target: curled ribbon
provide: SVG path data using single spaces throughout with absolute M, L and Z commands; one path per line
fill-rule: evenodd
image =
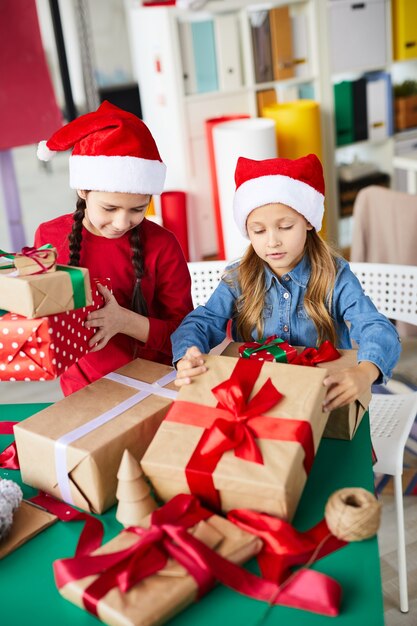
M 19 464 L 17 450 L 15 442 L 13 442 L 3 450 L 0 454 L 0 468 L 9 469 L 19 469 Z M 18 422 L 0 422 L 0 435 L 14 435 L 13 426 Z
M 227 451 L 234 450 L 234 454 L 241 459 L 263 464 L 262 454 L 255 439 L 260 438 L 299 442 L 305 451 L 304 466 L 307 474 L 310 470 L 314 459 L 314 445 L 311 424 L 307 421 L 264 416 L 262 414 L 277 404 L 283 396 L 275 387 L 269 378 L 257 394 L 249 401 L 250 394 L 262 368 L 263 362 L 239 359 L 229 379 L 214 387 L 212 391 L 218 401 L 216 408 L 178 400 L 172 406 L 165 419 L 172 421 L 206 428 L 185 469 L 186 477 L 191 493 L 197 495 L 212 508 L 220 509 L 220 496 L 214 485 L 213 473 L 223 454 Z
M 40 269 L 36 271 L 31 271 L 29 275 L 35 275 L 45 273 L 52 269 L 56 264 L 57 253 L 55 249 L 49 245 L 39 248 L 24 246 L 20 253 L 15 255 L 15 260 L 19 257 L 25 257 L 34 261 Z M 52 257 L 52 260 L 47 261 Z
M 264 514 L 245 509 L 235 509 L 228 512 L 227 518 L 244 530 L 259 537 L 263 540 L 263 547 L 257 557 L 260 569 L 264 577 L 280 584 L 290 575 L 292 566 L 305 564 L 314 555 L 316 560 L 346 545 L 346 541 L 340 540 L 331 533 L 325 519 L 321 521 L 309 530 L 302 532 L 297 531 L 289 522 Z
M 311 572 L 306 570 L 281 592 L 276 583 L 261 579 L 224 558 L 186 531 L 191 527 L 213 514 L 201 506 L 197 499 L 190 495 L 180 494 L 152 514 L 150 528 L 132 527 L 123 532 L 138 534 L 138 539 L 129 547 L 120 551 L 103 554 L 80 555 L 73 558 L 56 561 L 53 565 L 56 583 L 59 589 L 70 582 L 96 574 L 95 580 L 83 591 L 83 604 L 88 611 L 97 616 L 99 601 L 113 588 L 117 587 L 124 593 L 145 578 L 163 569 L 170 557 L 176 559 L 195 580 L 198 586 L 198 598 L 211 588 L 216 580 L 249 597 L 260 600 L 313 611 L 327 615 L 337 615 L 340 601 L 340 588 L 334 580 L 326 584 L 323 595 L 318 598 L 312 593 L 309 581 Z

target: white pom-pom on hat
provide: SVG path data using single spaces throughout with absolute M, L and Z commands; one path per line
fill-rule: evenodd
M 70 188 L 77 189 L 154 195 L 162 193 L 166 174 L 166 166 L 162 161 L 154 139 L 149 129 L 139 117 L 104 100 L 96 111 L 82 115 L 59 129 L 45 142 L 40 143 L 37 156 L 46 161 L 50 159 L 54 151 L 72 150 L 69 160 Z
M 39 142 L 37 150 L 37 156 L 39 160 L 45 161 L 47 162 L 51 160 L 56 153 L 56 151 L 50 150 L 47 145 L 47 140 L 43 140 Z

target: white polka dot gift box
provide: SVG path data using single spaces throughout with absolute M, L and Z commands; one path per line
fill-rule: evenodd
M 89 312 L 102 306 L 103 299 L 96 289 L 94 295 L 94 303 L 90 306 L 40 318 L 30 319 L 14 313 L 0 311 L 0 381 L 42 381 L 55 379 L 88 352 L 88 343 L 95 331 L 91 329 L 87 329 L 84 324 Z

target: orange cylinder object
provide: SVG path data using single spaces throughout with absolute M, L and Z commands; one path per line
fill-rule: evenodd
M 208 151 L 210 172 L 212 187 L 212 194 L 215 217 L 216 228 L 218 247 L 218 259 L 226 259 L 221 213 L 217 178 L 213 139 L 213 129 L 216 125 L 238 119 L 245 119 L 251 117 L 247 114 L 232 114 L 206 120 L 205 124 L 206 128 L 206 138 Z
M 189 250 L 188 235 L 187 220 L 186 193 L 182 191 L 166 191 L 161 194 L 161 214 L 163 226 L 175 234 L 180 244 L 187 262 L 189 260 Z

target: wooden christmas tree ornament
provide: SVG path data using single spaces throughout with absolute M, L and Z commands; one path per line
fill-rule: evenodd
M 125 449 L 117 475 L 118 481 L 118 485 L 116 493 L 118 504 L 116 514 L 116 518 L 124 527 L 135 526 L 139 525 L 143 518 L 157 508 L 157 504 L 151 495 L 149 486 L 138 462 L 129 451 Z

